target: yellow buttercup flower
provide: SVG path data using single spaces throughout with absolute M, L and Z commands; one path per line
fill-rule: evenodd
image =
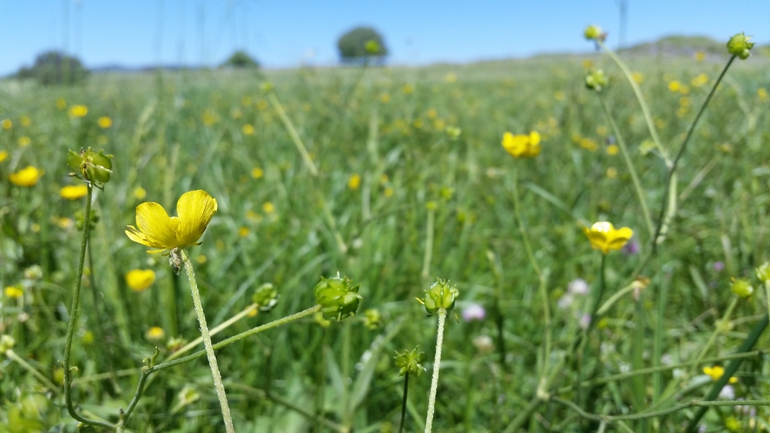
M 44 171 L 40 170 L 35 167 L 31 166 L 27 166 L 27 167 L 9 175 L 9 178 L 12 183 L 19 186 L 30 187 L 34 186 L 43 175 Z
M 0 151 L 0 162 L 3 162 L 6 158 L 7 160 L 8 154 L 9 156 L 8 152 L 3 150 L 4 151 Z
M 724 368 L 720 366 L 707 367 L 708 366 L 703 368 L 703 372 L 710 377 L 714 381 L 719 380 L 724 374 Z M 729 382 L 730 384 L 734 384 L 738 382 L 738 379 L 735 377 L 730 377 Z
M 13 299 L 17 299 L 23 296 L 23 291 L 20 287 L 14 286 L 8 286 L 4 288 L 4 294 L 9 298 Z
M 541 148 L 540 144 L 541 138 L 539 133 L 533 130 L 529 135 L 523 134 L 519 134 L 515 135 L 509 132 L 505 132 L 503 136 L 502 145 L 506 151 L 516 158 L 533 158 L 539 155 Z
M 152 285 L 156 278 L 156 274 L 151 270 L 134 269 L 125 274 L 125 280 L 127 284 L 133 291 L 140 292 L 145 290 Z
M 605 254 L 612 250 L 618 250 L 622 248 L 633 235 L 633 231 L 630 228 L 624 227 L 617 229 L 609 222 L 596 222 L 589 228 L 584 228 L 584 232 L 588 238 L 593 248 L 601 251 Z
M 165 336 L 165 332 L 161 327 L 155 326 L 147 330 L 145 334 L 145 338 L 150 341 L 155 342 L 163 340 Z
M 145 202 L 136 207 L 136 227 L 130 225 L 125 228 L 126 235 L 133 241 L 158 250 L 147 252 L 154 253 L 179 248 L 184 249 L 196 245 L 217 210 L 217 201 L 205 191 L 197 190 L 184 193 L 177 202 L 177 217 L 169 217 L 166 211 L 160 204 L 153 202 Z
M 257 167 L 251 170 L 251 176 L 255 179 L 259 179 L 263 177 L 264 173 L 264 171 L 260 168 Z
M 353 190 L 358 189 L 361 183 L 361 177 L 359 174 L 355 173 L 350 176 L 350 177 L 348 181 L 348 187 Z
M 111 127 L 113 123 L 111 118 L 107 116 L 101 116 L 97 121 L 98 126 L 101 128 L 106 129 Z
M 60 189 L 60 197 L 70 200 L 75 200 L 83 197 L 87 195 L 88 189 L 84 183 L 79 185 L 71 185 L 65 186 Z
M 88 112 L 88 110 L 87 106 L 83 105 L 74 105 L 70 107 L 69 112 L 69 116 L 72 118 L 78 118 L 86 116 Z
M 246 135 L 253 135 L 255 131 L 255 129 L 252 125 L 248 124 L 246 124 L 242 126 L 242 133 Z

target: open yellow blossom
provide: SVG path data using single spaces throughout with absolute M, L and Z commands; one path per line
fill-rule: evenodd
M 350 177 L 348 181 L 348 186 L 349 188 L 354 190 L 359 188 L 361 181 L 361 177 L 359 174 L 355 173 L 350 176 Z
M 17 299 L 23 296 L 23 291 L 20 287 L 14 286 L 8 286 L 4 288 L 4 293 L 6 297 L 13 299 Z
M 275 212 L 275 206 L 270 202 L 265 202 L 262 207 L 264 212 L 268 214 Z
M 147 330 L 145 334 L 145 338 L 150 341 L 155 342 L 163 340 L 165 336 L 165 331 L 161 327 L 155 326 Z
M 74 105 L 70 107 L 69 112 L 69 116 L 72 118 L 78 118 L 86 116 L 88 112 L 88 110 L 87 106 L 83 105 Z
M 714 381 L 719 380 L 724 374 L 724 368 L 720 366 L 707 367 L 708 366 L 703 368 L 703 372 L 710 377 Z M 734 384 L 738 382 L 738 379 L 735 377 L 730 377 L 729 382 L 730 384 Z
M 34 186 L 43 175 L 44 171 L 40 170 L 35 167 L 31 166 L 27 166 L 27 167 L 9 175 L 9 178 L 12 183 L 16 185 L 26 187 L 30 187 Z
M 594 249 L 601 250 L 603 254 L 607 254 L 612 250 L 618 250 L 622 248 L 633 235 L 633 231 L 630 228 L 624 227 L 617 229 L 610 222 L 596 222 L 589 228 L 584 228 L 584 231 Z
M 9 155 L 8 152 L 3 150 L 4 151 L 0 151 L 0 162 L 2 162 L 7 159 L 8 155 Z
M 83 197 L 87 195 L 88 189 L 84 183 L 79 185 L 71 185 L 65 186 L 60 189 L 60 197 L 70 200 L 75 200 Z
M 260 168 L 257 167 L 251 170 L 251 176 L 255 179 L 259 179 L 263 177 L 264 173 L 264 171 Z
M 523 134 L 519 134 L 515 135 L 509 132 L 505 132 L 503 136 L 502 145 L 506 151 L 516 158 L 533 158 L 539 155 L 541 148 L 540 144 L 541 138 L 539 133 L 533 130 L 529 135 Z
M 195 190 L 183 194 L 177 202 L 177 217 L 169 217 L 166 211 L 160 204 L 153 202 L 142 203 L 136 207 L 136 227 L 130 225 L 125 228 L 126 235 L 133 241 L 158 250 L 147 252 L 154 253 L 179 248 L 184 249 L 196 245 L 218 208 L 216 200 L 203 190 Z
M 111 127 L 113 123 L 111 118 L 107 116 L 101 116 L 97 121 L 98 126 L 101 128 L 106 129 Z
M 141 269 L 134 269 L 126 273 L 125 278 L 126 283 L 133 291 L 140 292 L 145 290 L 152 285 L 156 278 L 156 274 L 150 269 L 145 270 Z

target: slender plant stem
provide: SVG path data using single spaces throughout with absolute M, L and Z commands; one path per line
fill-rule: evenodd
M 46 377 L 12 350 L 13 349 L 9 349 L 5 351 L 5 355 L 10 359 L 16 362 L 33 375 L 44 385 L 52 391 L 57 394 L 61 392 L 58 386 L 55 385 Z
M 433 248 L 434 230 L 434 222 L 435 210 L 433 206 L 432 207 L 430 202 L 427 210 L 428 214 L 427 219 L 426 233 L 425 250 L 422 270 L 421 275 L 424 279 L 428 278 L 430 274 L 430 266 Z
M 718 325 L 714 331 L 713 331 L 706 344 L 702 349 L 697 358 L 696 357 L 696 362 L 700 362 L 705 356 L 711 348 L 717 336 L 723 332 Z M 721 322 L 725 322 L 728 321 L 733 311 L 737 304 L 739 297 L 734 295 L 732 300 L 722 317 Z
M 285 110 L 273 91 L 268 92 L 268 98 L 273 105 L 276 111 L 287 130 L 290 136 L 302 158 L 304 163 L 313 177 L 317 177 L 319 173 L 317 168 L 305 146 Z
M 736 358 L 731 361 L 725 369 L 724 373 L 721 378 L 716 381 L 707 395 L 704 399 L 704 401 L 710 402 L 716 398 L 728 381 L 737 370 L 744 358 Z M 756 343 L 768 325 L 768 314 L 765 314 L 759 322 L 754 327 L 738 349 L 737 353 L 748 352 Z M 695 413 L 686 430 L 689 433 L 696 432 L 698 423 L 705 413 L 709 406 L 703 406 Z
M 672 193 L 670 185 L 676 181 L 676 169 L 681 158 L 688 144 L 698 122 L 719 85 L 725 76 L 727 71 L 735 59 L 736 55 L 732 55 L 718 77 L 710 91 L 707 97 L 704 101 L 690 127 L 681 146 L 669 168 L 667 183 L 669 187 L 663 195 L 660 210 L 656 231 L 652 241 L 653 243 L 652 248 L 656 249 L 658 244 L 662 243 L 661 235 L 661 231 L 664 225 L 664 214 L 666 211 L 666 202 Z M 673 194 L 673 202 L 676 203 L 676 194 Z M 671 203 L 669 203 L 669 208 L 671 207 Z
M 70 415 L 75 419 L 85 424 L 111 429 L 115 427 L 112 424 L 87 418 L 78 413 L 73 402 L 71 390 L 72 382 L 71 351 L 79 309 L 79 303 L 85 259 L 90 230 L 91 220 L 91 212 L 93 192 L 93 186 L 87 183 L 87 190 L 84 221 L 83 222 L 83 234 L 81 240 L 81 246 L 75 283 L 65 341 L 63 366 L 64 372 L 64 392 L 67 409 Z
M 126 421 L 135 408 L 144 391 L 147 379 L 152 373 L 186 363 L 207 355 L 207 350 L 201 350 L 185 357 L 178 359 L 166 361 L 162 363 L 144 368 L 139 380 L 135 394 L 128 406 L 123 416 L 123 424 Z M 251 329 L 238 334 L 213 345 L 213 349 L 217 350 L 248 337 L 277 327 L 302 318 L 312 315 L 321 309 L 320 304 L 294 314 Z
M 633 182 L 647 228 L 650 236 L 654 236 L 654 229 L 644 192 L 637 173 L 629 154 L 624 140 L 616 123 L 611 115 L 609 108 L 601 92 L 596 92 L 606 116 L 614 133 Z
M 425 433 L 429 433 L 432 431 L 432 427 L 435 409 L 435 405 L 438 383 L 441 358 L 444 328 L 447 311 L 441 307 L 438 311 L 438 320 L 437 339 L 433 369 L 431 385 L 429 397 L 428 408 L 426 420 Z
M 206 353 L 211 370 L 216 391 L 220 404 L 227 433 L 234 433 L 234 428 L 225 390 L 212 344 L 202 305 L 193 267 L 186 252 L 187 251 L 181 250 L 181 256 L 184 263 L 190 286 L 195 310 L 200 327 L 201 333 Z
M 601 41 L 597 40 L 597 44 L 603 49 L 618 66 L 621 70 L 630 84 L 639 103 L 642 109 L 643 114 L 650 133 L 659 151 L 665 162 L 667 167 L 672 165 L 666 150 L 663 146 L 656 129 L 649 109 L 638 85 L 633 79 L 632 74 L 625 63 L 611 50 L 606 47 Z
M 518 173 L 514 171 L 513 180 L 513 197 L 514 211 L 525 248 L 530 262 L 538 278 L 538 287 L 542 303 L 544 323 L 544 337 L 545 343 L 543 357 L 543 363 L 540 380 L 540 387 L 545 386 L 545 379 L 548 373 L 551 353 L 551 323 L 550 306 L 546 283 L 546 276 L 538 264 L 533 252 L 529 238 L 527 228 L 521 213 L 521 206 L 518 191 Z
M 402 433 L 405 424 L 406 412 L 407 402 L 408 390 L 408 386 L 409 372 L 407 371 L 404 376 L 404 386 L 402 403 L 401 418 L 399 430 L 399 433 Z

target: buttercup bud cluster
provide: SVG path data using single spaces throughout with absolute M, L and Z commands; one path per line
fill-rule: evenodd
M 316 299 L 316 303 L 322 307 L 321 310 L 324 319 L 331 319 L 342 320 L 355 314 L 363 297 L 358 293 L 359 287 L 358 285 L 353 286 L 350 279 L 338 276 L 327 279 L 322 277 L 320 282 L 315 286 L 314 291 Z

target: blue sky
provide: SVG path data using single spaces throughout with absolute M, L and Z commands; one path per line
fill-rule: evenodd
M 528 56 L 546 52 L 577 52 L 590 50 L 592 46 L 581 38 L 581 31 L 587 24 L 595 23 L 610 33 L 609 43 L 615 47 L 619 41 L 619 0 L 496 1 L 406 0 L 300 0 L 0 0 L 0 75 L 12 73 L 25 64 L 31 64 L 36 54 L 46 49 L 60 49 L 76 55 L 89 67 L 117 64 L 128 66 L 145 66 L 156 64 L 217 65 L 236 49 L 245 49 L 268 68 L 292 67 L 303 63 L 325 65 L 337 62 L 336 40 L 346 30 L 359 25 L 369 25 L 381 32 L 391 53 L 389 61 L 396 64 L 424 64 L 438 62 L 458 62 Z M 721 0 L 626 0 L 628 7 L 627 44 L 633 44 L 672 34 L 703 35 L 726 41 L 734 33 L 744 31 L 761 44 L 770 43 L 770 0 L 744 0 L 740 2 Z

